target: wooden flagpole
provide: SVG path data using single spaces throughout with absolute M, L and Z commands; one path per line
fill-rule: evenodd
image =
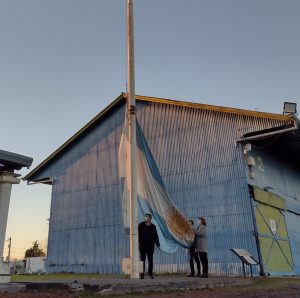
M 129 162 L 129 180 L 130 212 L 130 247 L 131 269 L 131 278 L 135 279 L 139 278 L 139 262 L 138 239 L 138 221 L 137 198 L 137 176 L 136 153 L 137 150 L 136 145 L 136 118 L 135 95 L 134 49 L 134 35 L 133 12 L 133 5 L 132 0 L 128 0 L 127 5 L 127 44 L 128 66 L 128 100 L 127 104 L 128 110 L 128 116 L 129 146 L 128 150 Z

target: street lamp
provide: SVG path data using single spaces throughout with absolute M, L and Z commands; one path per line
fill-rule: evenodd
M 284 102 L 283 114 L 293 115 L 297 114 L 297 105 L 296 103 L 288 102 Z

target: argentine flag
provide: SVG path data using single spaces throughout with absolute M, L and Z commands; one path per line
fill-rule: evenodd
M 163 252 L 170 253 L 174 253 L 179 246 L 187 248 L 191 246 L 194 240 L 195 235 L 192 227 L 180 211 L 171 200 L 166 190 L 165 186 L 147 142 L 138 121 L 137 122 L 137 183 L 138 205 L 138 218 L 141 223 L 144 219 L 144 214 L 148 213 L 152 215 L 152 221 L 156 226 L 160 242 L 160 247 Z M 129 147 L 127 122 L 125 119 L 125 124 L 123 129 L 119 151 L 119 171 L 120 177 L 124 177 L 123 206 L 123 220 L 125 229 L 130 227 L 130 214 L 129 189 L 127 185 L 128 169 L 128 161 L 125 149 Z

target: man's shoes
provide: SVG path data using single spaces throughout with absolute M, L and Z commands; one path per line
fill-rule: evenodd
M 149 274 L 150 279 L 154 279 L 153 274 Z
M 199 277 L 202 278 L 208 278 L 208 273 L 204 273 Z
M 144 273 L 141 273 L 139 279 L 144 279 Z
M 194 277 L 196 275 L 193 273 L 186 275 L 189 277 Z

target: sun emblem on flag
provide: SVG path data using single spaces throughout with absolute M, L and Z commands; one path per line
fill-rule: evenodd
M 172 207 L 167 210 L 164 213 L 167 225 L 169 229 L 172 233 L 178 240 L 191 245 L 194 241 L 194 239 L 195 235 L 192 227 L 187 220 L 177 208 Z

